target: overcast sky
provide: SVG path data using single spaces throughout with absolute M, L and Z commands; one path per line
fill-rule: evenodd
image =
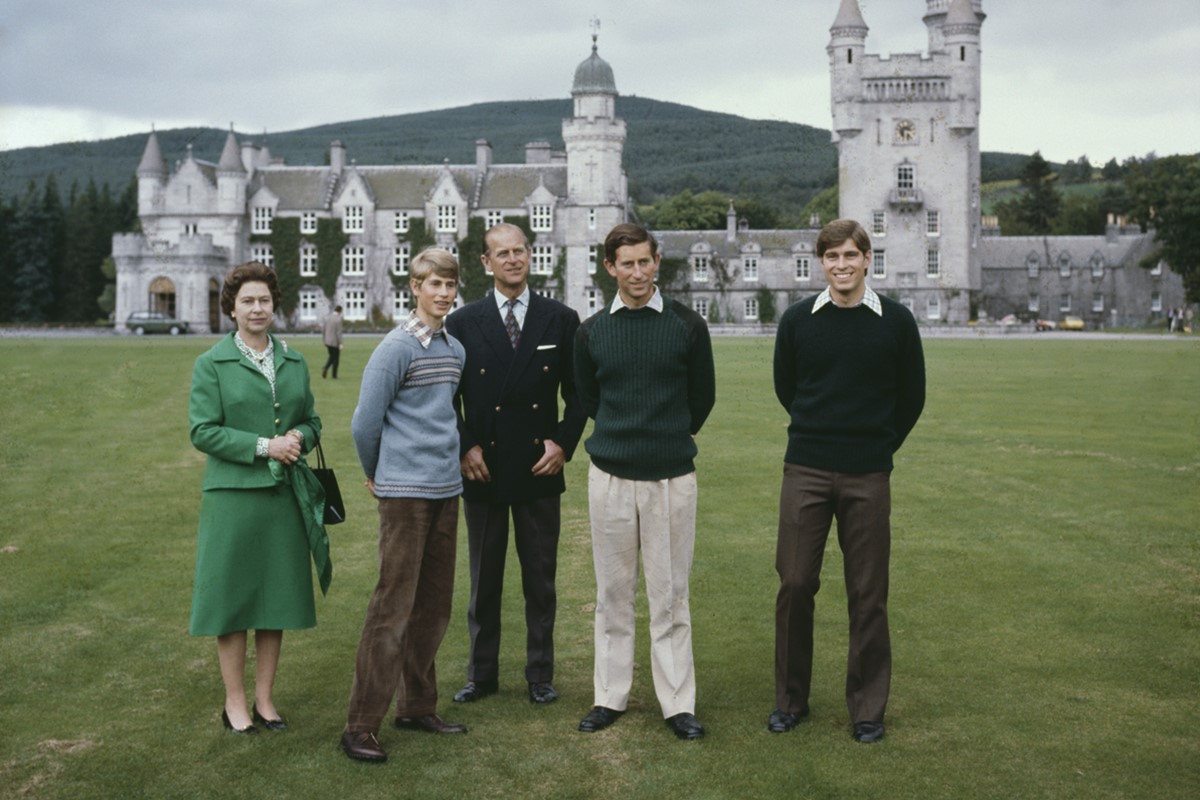
M 201 0 L 0 0 L 0 149 L 100 138 L 188 125 L 235 126 L 241 132 L 278 132 L 327 123 L 505 100 L 568 98 L 574 67 L 590 53 L 590 19 L 600 18 L 599 53 L 612 65 L 619 92 L 753 118 L 783 120 L 830 127 L 828 64 L 825 49 L 840 0 L 593 0 L 588 4 L 565 0 Z M 984 0 L 982 149 L 990 151 L 1033 152 L 1058 162 L 1087 154 L 1093 163 L 1156 151 L 1159 155 L 1200 152 L 1200 1 L 1186 0 Z M 862 0 L 870 54 L 924 51 L 924 0 Z

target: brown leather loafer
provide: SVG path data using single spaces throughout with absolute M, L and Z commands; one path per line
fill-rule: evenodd
M 343 733 L 338 747 L 349 757 L 356 760 L 379 763 L 387 761 L 387 755 L 380 745 L 374 732 L 364 731 Z
M 395 726 L 400 729 L 415 730 L 431 733 L 442 734 L 452 734 L 467 733 L 465 725 L 445 722 L 438 714 L 431 714 L 415 718 L 403 717 L 395 719 Z

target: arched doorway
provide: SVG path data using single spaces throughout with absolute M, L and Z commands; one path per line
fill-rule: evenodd
M 172 318 L 176 317 L 176 295 L 174 283 L 168 278 L 161 276 L 152 281 L 149 288 L 149 310 L 163 313 Z
M 221 329 L 220 324 L 221 316 L 220 299 L 221 285 L 214 279 L 210 279 L 209 284 L 208 298 L 209 318 L 210 331 L 213 333 L 219 333 Z

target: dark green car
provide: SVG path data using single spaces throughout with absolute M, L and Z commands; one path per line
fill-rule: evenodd
M 174 335 L 188 332 L 188 323 L 171 317 L 162 312 L 150 311 L 138 311 L 130 314 L 126 323 L 128 330 L 137 335 L 142 335 L 148 333 L 167 333 Z

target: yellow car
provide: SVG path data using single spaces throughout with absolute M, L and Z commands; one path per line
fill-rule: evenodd
M 1081 318 L 1073 316 L 1066 316 L 1058 324 L 1058 328 L 1061 330 L 1067 330 L 1080 331 L 1085 329 L 1085 323 Z

